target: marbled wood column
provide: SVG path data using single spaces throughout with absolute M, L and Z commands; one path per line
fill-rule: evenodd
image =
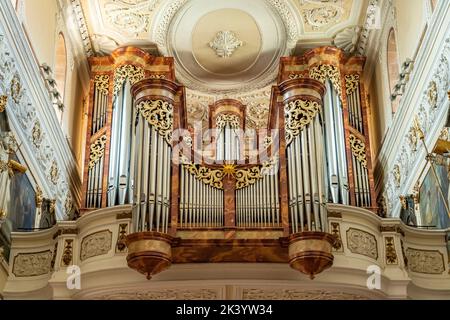
M 175 237 L 177 232 L 179 211 L 180 201 L 180 165 L 177 160 L 178 155 L 172 153 L 171 170 L 171 184 L 170 217 L 171 223 L 169 233 L 171 236 Z M 186 108 L 185 105 L 185 87 L 179 87 L 175 99 L 173 114 L 173 130 L 181 129 L 182 130 L 187 129 L 187 121 L 185 113 Z M 175 145 L 181 141 L 172 141 L 172 150 Z
M 363 120 L 363 124 L 366 140 L 365 138 L 366 150 L 366 154 L 367 164 L 369 179 L 369 184 L 370 190 L 372 211 L 376 212 L 378 211 L 377 204 L 377 195 L 375 189 L 375 185 L 373 169 L 371 147 L 369 131 L 369 126 L 368 122 L 369 120 L 368 115 L 368 111 L 370 107 L 368 99 L 368 95 L 364 84 L 361 80 L 359 84 L 360 86 L 360 91 L 361 105 Z
M 235 196 L 236 186 L 236 179 L 232 175 L 223 177 L 224 199 L 224 220 L 225 238 L 229 239 L 233 238 L 236 232 L 236 200 Z
M 280 141 L 278 153 L 279 153 L 279 185 L 280 209 L 281 221 L 283 229 L 284 236 L 288 237 L 290 233 L 289 214 L 288 184 L 287 171 L 286 148 L 286 141 L 285 122 L 284 105 L 280 96 L 280 91 L 276 89 L 272 98 L 272 105 L 275 106 L 275 115 L 278 119 L 277 123 L 279 127 L 277 128 L 279 131 Z

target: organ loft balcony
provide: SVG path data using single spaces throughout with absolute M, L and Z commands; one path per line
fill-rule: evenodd
M 246 102 L 225 97 L 208 105 L 206 116 L 198 121 L 189 118 L 189 98 L 184 87 L 176 83 L 173 58 L 153 56 L 135 47 L 121 47 L 108 56 L 90 58 L 91 74 L 85 168 L 83 175 L 82 209 L 76 220 L 60 222 L 50 229 L 28 235 L 14 234 L 10 254 L 15 260 L 9 267 L 11 276 L 5 288 L 5 296 L 12 298 L 23 295 L 20 285 L 26 278 L 35 290 L 29 297 L 39 292 L 58 297 L 71 296 L 65 288 L 65 269 L 73 265 L 80 266 L 86 276 L 87 289 L 77 293 L 80 298 L 106 298 L 100 291 L 106 284 L 105 274 L 120 276 L 109 281 L 117 286 L 130 286 L 147 281 L 161 283 L 179 273 L 179 279 L 187 282 L 199 278 L 202 271 L 210 281 L 211 264 L 229 267 L 229 277 L 237 280 L 240 276 L 262 280 L 264 272 L 259 267 L 269 265 L 279 279 L 290 280 L 301 278 L 306 283 L 312 279 L 319 284 L 339 284 L 342 278 L 358 288 L 353 296 L 398 298 L 408 296 L 408 284 L 412 284 L 417 295 L 449 284 L 445 235 L 441 232 L 428 233 L 407 226 L 397 219 L 383 219 L 378 215 L 368 125 L 368 93 L 363 81 L 364 57 L 347 57 L 343 51 L 334 47 L 319 47 L 297 57 L 281 58 L 277 82 L 270 94 L 268 118 L 264 126 L 256 127 L 249 120 Z M 384 270 L 383 280 L 384 289 L 374 293 L 366 288 L 367 269 L 371 266 Z M 252 292 L 240 292 L 237 297 L 251 296 Z M 209 293 L 214 298 L 226 298 L 219 293 Z M 199 266 L 197 271 L 189 271 L 192 264 Z

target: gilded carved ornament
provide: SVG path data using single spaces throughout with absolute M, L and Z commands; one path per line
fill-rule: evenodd
M 233 129 L 239 129 L 240 127 L 240 119 L 237 115 L 229 114 L 220 114 L 216 119 L 216 125 L 219 130 L 224 128 L 227 124 Z
M 360 80 L 360 76 L 357 74 L 349 74 L 351 75 L 346 75 L 345 78 L 346 91 L 347 95 L 350 95 L 355 92 L 358 88 Z
M 6 108 L 7 104 L 8 97 L 5 95 L 1 95 L 0 98 L 0 113 L 4 112 Z
M 428 92 L 428 101 L 430 105 L 432 108 L 436 108 L 437 107 L 438 99 L 438 90 L 437 85 L 435 81 L 430 82 L 430 86 Z
M 127 79 L 129 80 L 131 85 L 133 85 L 138 82 L 145 78 L 144 69 L 140 67 L 132 65 L 124 65 L 119 67 L 115 70 L 114 81 L 114 87 L 113 94 L 115 98 L 120 91 L 124 83 Z
M 334 89 L 335 89 L 339 96 L 341 96 L 342 92 L 341 87 L 341 77 L 340 72 L 338 67 L 332 65 L 328 65 L 324 64 L 325 65 L 319 65 L 310 69 L 310 78 L 317 80 L 324 84 L 325 84 L 326 80 L 329 79 L 333 85 Z
M 294 138 L 300 134 L 304 127 L 311 123 L 319 112 L 321 111 L 321 107 L 319 103 L 312 101 L 299 99 L 291 102 L 285 105 L 285 120 L 286 140 L 287 146 L 292 142 Z
M 148 100 L 140 103 L 137 107 L 137 109 L 150 125 L 154 127 L 157 132 L 164 137 L 167 143 L 171 145 L 172 141 L 173 121 L 173 105 L 168 102 L 161 100 Z
M 107 136 L 103 134 L 103 136 L 99 138 L 91 145 L 90 150 L 90 154 L 89 169 L 92 169 L 99 160 L 103 157 L 107 140 Z
M 109 82 L 110 78 L 109 75 L 96 75 L 94 80 L 95 86 L 95 87 L 100 93 L 104 95 L 108 95 L 109 93 Z
M 398 259 L 395 247 L 394 237 L 386 237 L 385 240 L 385 248 L 386 264 L 391 265 L 397 265 L 398 263 Z
M 350 146 L 352 151 L 353 156 L 361 163 L 363 167 L 367 168 L 366 149 L 365 143 L 359 139 L 354 135 L 351 134 L 349 137 Z
M 18 75 L 16 74 L 15 74 L 11 82 L 10 87 L 11 92 L 11 96 L 14 102 L 17 104 L 19 103 L 22 96 L 22 87 L 20 79 Z

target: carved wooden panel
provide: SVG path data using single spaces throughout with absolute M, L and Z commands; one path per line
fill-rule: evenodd
M 441 274 L 445 272 L 444 258 L 443 254 L 439 251 L 414 249 L 409 247 L 406 251 L 406 256 L 408 263 L 408 267 L 410 271 L 419 273 L 428 274 Z
M 353 253 L 363 255 L 371 258 L 377 261 L 378 257 L 378 252 L 377 241 L 374 235 L 370 233 L 354 228 L 347 229 L 347 246 L 349 250 Z
M 46 274 L 50 272 L 52 268 L 51 263 L 52 265 L 53 254 L 50 249 L 42 252 L 32 253 L 20 253 L 16 255 L 14 259 L 13 270 L 13 274 L 17 277 L 27 277 L 38 276 Z
M 111 250 L 112 244 L 112 232 L 108 230 L 104 230 L 89 235 L 83 238 L 81 245 L 80 259 L 83 261 L 89 258 L 101 255 L 106 254 Z

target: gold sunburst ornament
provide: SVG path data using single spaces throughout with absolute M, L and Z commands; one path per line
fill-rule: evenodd
M 232 164 L 225 164 L 222 169 L 224 176 L 228 177 L 233 176 L 236 174 L 236 166 Z

